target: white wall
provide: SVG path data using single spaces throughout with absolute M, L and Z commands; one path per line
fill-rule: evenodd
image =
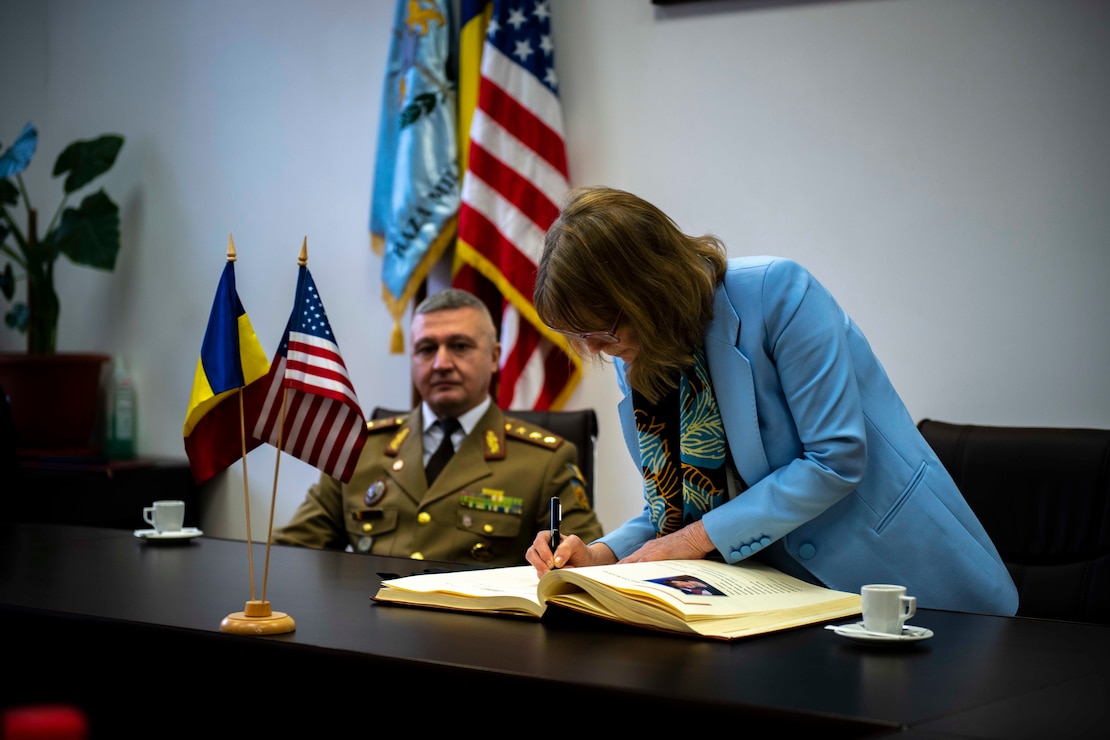
M 1108 320 L 1110 316 L 1110 146 L 1110 4 L 1104 0 L 867 0 L 763 3 L 717 0 L 663 10 L 645 0 L 552 0 L 572 184 L 609 184 L 638 192 L 671 213 L 687 231 L 720 234 L 733 254 L 773 253 L 799 259 L 825 281 L 867 333 L 915 417 L 979 423 L 1110 427 Z M 276 345 L 291 306 L 300 241 L 307 236 L 311 268 L 364 407 L 408 405 L 408 359 L 387 353 L 390 321 L 379 296 L 380 261 L 368 248 L 368 201 L 393 3 L 382 0 L 0 0 L 1 142 L 9 145 L 28 119 L 40 128 L 40 148 L 27 179 L 40 210 L 51 211 L 61 190 L 47 175 L 58 152 L 71 140 L 116 130 L 127 138 L 118 164 L 103 182 L 124 210 L 123 253 L 111 275 L 59 263 L 63 308 L 59 348 L 123 353 L 135 373 L 140 393 L 140 454 L 183 457 L 182 424 L 196 360 L 230 233 L 235 237 L 239 293 L 267 352 Z M 612 368 L 591 369 L 570 405 L 596 407 L 602 426 L 598 511 L 604 525 L 613 528 L 640 509 L 639 485 L 617 434 Z M 209 535 L 247 536 L 241 464 L 206 487 L 203 527 Z M 252 539 L 264 538 L 271 511 L 275 455 L 265 446 L 248 455 Z M 283 523 L 317 475 L 311 467 L 283 456 L 273 520 Z M 0 327 L 0 350 L 22 348 L 24 338 Z

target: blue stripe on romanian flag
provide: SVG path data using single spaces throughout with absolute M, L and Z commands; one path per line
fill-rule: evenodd
M 200 485 L 262 443 L 244 431 L 252 427 L 260 405 L 259 394 L 265 390 L 259 382 L 269 372 L 269 360 L 258 339 L 237 294 L 235 283 L 234 262 L 228 260 L 218 287 L 196 368 L 192 391 L 183 431 L 185 448 L 195 480 Z M 242 399 L 237 391 L 244 388 Z

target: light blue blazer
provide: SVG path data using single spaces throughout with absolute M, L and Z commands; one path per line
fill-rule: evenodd
M 711 540 L 725 560 L 733 564 L 761 551 L 787 559 L 785 571 L 800 566 L 830 588 L 856 592 L 866 583 L 905 584 L 920 607 L 1008 615 L 1017 611 L 1018 593 L 998 552 L 947 472 L 922 436 L 861 331 L 816 278 L 794 261 L 773 257 L 730 259 L 724 282 L 715 293 L 714 316 L 705 333 L 705 352 L 732 459 L 748 489 L 701 519 Z M 643 513 L 600 539 L 621 559 L 655 536 L 646 505 Z M 617 359 L 617 378 L 624 396 L 619 406 L 624 439 L 638 466 L 639 450 L 630 388 L 625 381 L 625 364 Z

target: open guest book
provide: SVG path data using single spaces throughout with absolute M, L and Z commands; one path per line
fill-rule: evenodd
M 384 580 L 375 597 L 375 601 L 453 610 L 541 618 L 550 604 L 630 625 L 721 640 L 729 640 L 861 614 L 861 595 L 828 589 L 796 579 L 770 567 L 752 562 L 735 565 L 705 560 L 669 560 L 551 570 L 540 579 L 532 566 L 525 566 L 414 575 Z

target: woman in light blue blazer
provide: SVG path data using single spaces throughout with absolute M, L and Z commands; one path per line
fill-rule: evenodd
M 800 578 L 853 593 L 866 583 L 904 584 L 921 607 L 1009 615 L 1017 611 L 1017 591 L 994 545 L 916 426 L 861 331 L 816 278 L 795 262 L 770 256 L 726 260 L 724 246 L 713 236 L 687 237 L 661 210 L 632 194 L 609 188 L 581 188 L 571 192 L 558 219 L 548 231 L 536 279 L 534 306 L 545 324 L 570 337 L 581 353 L 613 356 L 623 398 L 619 408 L 625 442 L 644 476 L 645 511 L 592 544 L 566 536 L 553 554 L 542 532 L 526 555 L 538 569 L 648 560 L 717 557 L 734 564 L 752 557 Z

